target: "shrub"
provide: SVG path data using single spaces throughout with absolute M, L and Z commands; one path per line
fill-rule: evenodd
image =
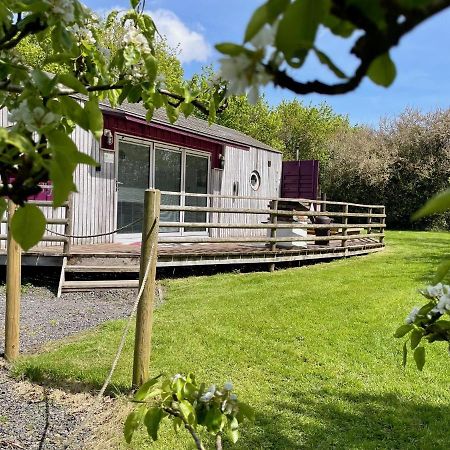
M 331 157 L 324 171 L 322 182 L 323 189 L 331 199 L 368 203 L 381 203 L 386 205 L 387 223 L 390 228 L 415 228 L 428 229 L 433 228 L 450 229 L 450 213 L 424 219 L 412 225 L 410 221 L 411 215 L 435 193 L 448 187 L 450 180 L 450 110 L 439 110 L 425 115 L 410 109 L 395 119 L 382 121 L 376 130 L 365 128 L 356 128 L 339 132 L 329 143 Z

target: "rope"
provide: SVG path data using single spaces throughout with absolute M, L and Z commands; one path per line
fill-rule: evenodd
M 126 323 L 124 327 L 121 339 L 109 372 L 100 390 L 97 395 L 95 404 L 90 407 L 91 408 L 81 424 L 71 432 L 64 446 L 65 449 L 69 449 L 74 439 L 76 439 L 75 431 L 81 432 L 86 427 L 86 423 L 90 422 L 89 419 L 99 412 L 92 407 L 100 402 L 103 397 L 104 393 L 110 382 L 114 373 L 123 350 L 132 321 L 132 319 L 136 312 L 149 276 L 151 265 L 154 255 L 155 249 L 155 245 L 152 244 L 150 251 L 149 261 L 148 261 L 141 285 L 136 297 Z M 152 233 L 156 225 L 156 219 L 152 225 L 148 235 Z
M 133 225 L 142 221 L 143 217 L 139 218 L 134 221 L 114 230 L 109 232 L 95 234 L 89 235 L 70 235 L 62 233 L 59 233 L 50 229 L 46 227 L 45 230 L 51 234 L 53 234 L 59 236 L 70 238 L 80 239 L 91 238 L 99 237 L 111 235 L 119 232 Z

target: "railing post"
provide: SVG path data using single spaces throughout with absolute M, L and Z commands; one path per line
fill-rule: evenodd
M 327 202 L 327 196 L 325 192 L 324 191 L 321 195 L 321 199 L 324 203 L 321 204 L 321 208 L 320 211 L 325 212 L 327 211 L 327 205 L 326 200 Z
M 385 226 L 386 220 L 385 214 L 386 214 L 385 210 L 385 206 L 384 205 L 381 209 L 381 214 L 382 212 L 383 216 L 381 219 L 381 224 Z M 381 236 L 380 239 L 380 243 L 383 244 L 384 244 L 384 236 Z M 386 233 L 385 232 L 385 228 L 383 227 L 380 229 L 382 234 Z
M 66 205 L 65 208 L 66 223 L 64 227 L 64 233 L 67 237 L 68 236 L 72 235 L 72 214 L 73 198 L 74 197 L 70 196 Z M 69 256 L 69 255 L 71 251 L 71 239 L 69 236 L 65 242 L 64 240 L 63 252 L 65 256 Z
M 278 217 L 276 213 L 275 214 L 271 213 L 270 216 L 270 222 L 271 224 L 276 226 L 278 221 Z M 270 209 L 273 210 L 277 211 L 278 209 L 278 200 L 276 199 L 270 201 Z M 276 227 L 274 227 L 270 229 L 270 236 L 272 239 L 276 239 L 277 231 Z M 270 244 L 270 250 L 275 253 L 276 247 L 276 241 L 271 241 Z M 270 272 L 274 272 L 275 268 L 275 264 L 274 262 L 269 264 L 269 270 Z
M 135 344 L 134 351 L 133 378 L 133 386 L 137 387 L 141 385 L 148 379 L 151 348 L 153 309 L 155 290 L 155 284 L 157 257 L 157 248 L 159 227 L 160 207 L 160 201 L 161 195 L 159 190 L 146 190 L 144 200 L 144 215 L 141 250 L 140 265 L 140 288 L 145 281 L 145 285 L 138 306 L 136 320 Z M 150 266 L 146 283 L 144 278 L 149 262 Z
M 342 222 L 342 236 L 345 237 L 348 235 L 348 227 L 347 229 L 348 223 L 348 216 L 349 208 L 348 204 L 345 204 L 343 207 L 343 212 L 344 214 Z M 347 245 L 347 239 L 343 239 L 341 245 L 342 247 L 346 247 Z
M 369 226 L 372 222 L 372 208 L 368 208 L 368 217 L 367 224 L 369 224 Z M 371 234 L 372 233 L 372 229 L 373 228 L 369 227 L 367 229 L 367 234 Z
M 13 239 L 11 231 L 11 221 L 17 206 L 10 200 L 8 202 L 8 220 L 7 243 L 7 263 L 6 286 L 6 300 L 5 323 L 5 357 L 9 362 L 14 360 L 19 356 L 20 317 L 21 283 L 21 249 L 18 243 Z

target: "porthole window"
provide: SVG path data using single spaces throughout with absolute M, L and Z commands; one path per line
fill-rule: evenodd
M 259 189 L 261 182 L 261 178 L 259 172 L 255 170 L 255 171 L 252 172 L 250 178 L 250 184 L 252 189 L 256 191 Z

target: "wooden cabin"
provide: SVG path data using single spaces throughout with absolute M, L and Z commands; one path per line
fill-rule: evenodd
M 366 205 L 318 200 L 318 165 L 316 161 L 283 162 L 280 152 L 240 132 L 193 117 L 181 118 L 172 125 L 162 110 L 157 110 L 151 122 L 146 122 L 144 109 L 138 105 L 127 104 L 115 109 L 103 103 L 104 129 L 100 142 L 89 133 L 77 126 L 72 137 L 78 148 L 98 161 L 98 167 L 78 165 L 74 177 L 78 190 L 63 207 L 52 208 L 52 185 L 44 186 L 42 192 L 30 200 L 41 207 L 47 219 L 46 233 L 38 245 L 26 253 L 22 259 L 24 265 L 61 267 L 61 274 L 58 292 L 96 288 L 137 287 L 138 279 L 117 280 L 118 273 L 138 275 L 145 189 L 154 188 L 161 190 L 160 222 L 158 244 L 158 267 L 217 265 L 267 264 L 272 271 L 277 263 L 296 263 L 366 254 L 384 249 L 385 209 L 383 205 Z M 6 218 L 2 218 L 0 233 L 0 264 L 6 264 L 5 252 L 7 233 Z M 109 279 L 93 281 L 73 278 L 95 272 Z M 0 126 L 10 126 L 6 109 L 0 112 Z

